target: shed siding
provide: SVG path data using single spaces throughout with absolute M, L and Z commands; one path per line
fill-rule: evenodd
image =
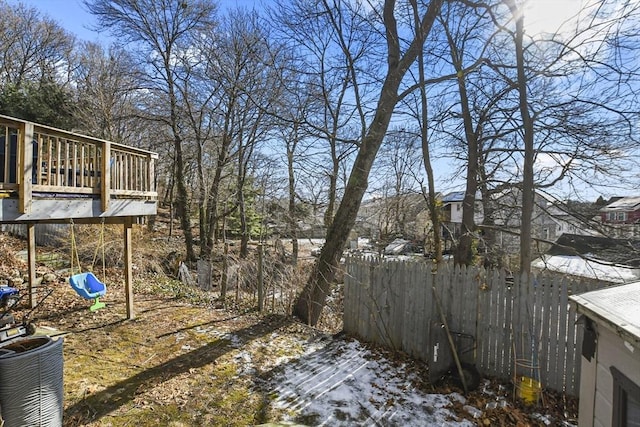
M 595 420 L 593 425 L 595 426 L 593 427 L 610 427 L 610 422 L 606 424 L 603 424 L 597 420 Z
M 610 369 L 613 366 L 635 383 L 640 385 L 640 349 L 635 348 L 633 352 L 626 346 L 624 340 L 610 330 L 598 324 L 598 363 L 596 384 L 595 421 L 594 425 L 611 425 L 612 417 L 613 380 Z
M 597 354 L 589 361 L 586 357 L 581 357 L 580 395 L 579 408 L 579 425 L 582 427 L 594 427 L 594 414 L 595 400 L 596 380 Z

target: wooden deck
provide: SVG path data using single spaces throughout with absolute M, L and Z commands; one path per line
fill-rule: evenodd
M 157 214 L 157 196 L 154 177 L 154 168 L 157 154 L 136 148 L 0 115 L 0 223 L 31 222 L 60 222 L 72 219 L 87 222 L 100 221 L 123 222 L 128 218 Z

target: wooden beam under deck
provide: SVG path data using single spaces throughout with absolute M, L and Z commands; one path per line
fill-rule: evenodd
M 150 200 L 128 199 L 112 199 L 109 204 L 109 209 L 103 213 L 101 200 L 92 198 L 76 199 L 33 199 L 31 213 L 20 213 L 17 199 L 5 198 L 0 200 L 0 223 L 43 222 L 68 222 L 72 219 L 77 222 L 84 220 L 88 222 L 99 222 L 110 219 L 115 218 L 114 222 L 124 222 L 120 218 L 157 215 L 157 202 Z

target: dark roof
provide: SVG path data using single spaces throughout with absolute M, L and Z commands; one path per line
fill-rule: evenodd
M 559 237 L 555 243 L 547 252 L 550 255 L 584 255 L 588 254 L 595 258 L 604 261 L 637 267 L 640 267 L 640 240 L 634 239 L 617 239 L 606 237 L 575 235 L 573 234 L 564 234 Z

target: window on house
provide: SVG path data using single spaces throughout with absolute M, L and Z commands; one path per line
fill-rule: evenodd
M 461 209 L 461 204 L 456 204 L 457 211 L 460 211 Z
M 611 221 L 626 221 L 627 217 L 627 212 L 609 212 L 608 215 L 608 220 Z
M 640 427 L 640 387 L 614 367 L 610 368 L 613 379 L 613 404 L 612 408 L 613 412 L 612 423 L 612 427 Z

